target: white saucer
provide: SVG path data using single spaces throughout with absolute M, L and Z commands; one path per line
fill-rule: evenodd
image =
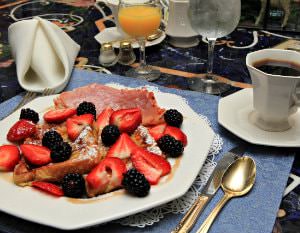
M 249 88 L 250 89 L 245 89 L 223 98 L 219 100 L 218 113 L 218 122 L 224 127 L 239 137 L 249 142 L 254 144 L 281 147 L 300 147 L 300 111 L 298 110 L 295 114 L 291 116 L 292 127 L 288 130 L 283 132 L 271 132 L 265 131 L 259 128 L 253 124 L 249 122 L 249 115 L 253 110 L 253 90 Z
M 111 27 L 105 29 L 96 35 L 94 38 L 101 44 L 108 42 L 115 41 L 120 41 L 125 39 L 124 35 L 121 34 L 117 29 L 117 27 Z M 166 35 L 164 31 L 162 31 L 162 35 L 160 37 L 155 40 L 146 42 L 146 47 L 152 46 L 160 43 L 165 39 Z M 135 42 L 131 44 L 133 48 L 139 48 L 139 46 L 137 42 Z M 112 43 L 114 48 L 119 48 L 119 42 Z

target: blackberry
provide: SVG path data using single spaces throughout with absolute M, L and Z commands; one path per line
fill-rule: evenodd
M 148 195 L 150 189 L 150 185 L 148 181 L 143 174 L 139 173 L 136 169 L 129 169 L 124 175 L 122 182 L 123 187 L 130 193 L 136 196 L 141 197 Z
M 20 115 L 20 119 L 24 119 L 32 121 L 33 123 L 37 123 L 39 120 L 39 114 L 33 110 L 29 108 L 24 108 L 26 109 L 22 109 Z
M 173 137 L 169 135 L 164 135 L 166 136 L 162 136 L 157 142 L 158 145 L 162 152 L 171 157 L 177 157 L 181 155 L 183 153 L 184 147 L 181 141 L 177 140 Z
M 104 127 L 101 133 L 101 137 L 102 141 L 105 146 L 110 146 L 115 143 L 115 141 L 119 138 L 120 134 L 120 132 L 117 126 L 113 125 L 108 125 Z
M 96 109 L 94 104 L 93 103 L 84 101 L 85 102 L 80 103 L 78 107 L 77 108 L 77 115 L 90 114 L 94 115 L 94 119 L 96 119 Z
M 65 175 L 62 181 L 62 188 L 64 192 L 65 196 L 78 198 L 84 195 L 86 191 L 85 190 L 85 181 L 82 175 L 78 173 L 69 173 Z
M 167 124 L 171 126 L 178 127 L 178 129 L 181 125 L 183 121 L 183 117 L 182 114 L 175 109 L 171 109 L 167 110 L 164 114 L 164 118 Z
M 68 160 L 70 158 L 72 151 L 72 147 L 68 144 L 70 143 L 65 142 L 61 142 L 61 143 L 54 144 L 51 151 L 51 158 L 53 162 L 62 162 Z
M 60 143 L 63 142 L 63 139 L 59 133 L 58 134 L 55 130 L 51 130 L 47 132 L 46 132 L 43 137 L 42 140 L 42 145 L 50 149 L 51 151 L 52 149 L 55 145 Z

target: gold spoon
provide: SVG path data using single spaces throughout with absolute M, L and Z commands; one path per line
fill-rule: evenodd
M 254 184 L 256 175 L 256 166 L 254 160 L 247 156 L 245 156 L 238 159 L 232 164 L 229 167 L 223 176 L 221 186 L 224 192 L 224 196 L 223 197 L 212 211 L 205 221 L 203 223 L 197 233 L 207 233 L 211 225 L 218 214 L 222 208 L 231 198 L 244 195 L 250 191 Z

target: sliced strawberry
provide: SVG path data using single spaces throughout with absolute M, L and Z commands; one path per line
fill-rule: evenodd
M 24 144 L 19 146 L 23 155 L 27 161 L 34 165 L 40 166 L 45 165 L 51 162 L 51 158 L 50 155 L 51 151 L 46 147 L 38 145 L 28 144 Z
M 177 140 L 181 141 L 185 147 L 187 144 L 187 137 L 179 128 L 171 126 L 167 126 L 165 130 L 164 135 L 168 135 L 167 134 L 174 137 Z
M 102 129 L 106 126 L 109 125 L 110 116 L 112 115 L 113 111 L 113 109 L 109 107 L 108 107 L 102 111 L 99 115 L 95 124 L 95 125 L 99 132 L 103 130 Z
M 105 193 L 117 188 L 121 187 L 122 180 L 123 178 L 123 174 L 126 173 L 126 165 L 121 159 L 112 157 L 107 157 L 101 161 L 97 166 L 93 168 L 91 172 L 87 175 L 86 179 L 87 185 L 87 192 L 89 196 L 94 196 L 98 194 Z
M 121 159 L 125 159 L 130 157 L 138 147 L 137 146 L 128 135 L 129 134 L 123 133 L 122 133 L 118 139 L 109 150 L 106 156 L 107 157 L 117 157 Z
M 17 163 L 18 165 L 18 163 L 20 159 L 20 153 L 18 147 L 14 145 L 4 145 L 0 146 L 0 171 L 12 171 L 14 168 Z
M 92 125 L 94 117 L 92 114 L 82 114 L 84 115 L 76 116 L 71 117 L 73 118 L 68 118 L 66 123 L 68 136 L 71 140 L 75 140 L 80 134 L 85 127 L 89 125 L 90 126 Z
M 133 154 L 131 157 L 132 162 L 134 167 L 141 173 L 144 174 L 145 178 L 149 181 L 150 184 L 157 184 L 161 176 L 162 172 L 162 171 L 157 169 L 153 167 L 149 164 L 147 162 L 143 157 L 136 154 Z
M 161 123 L 163 124 L 160 124 L 149 129 L 149 132 L 150 134 L 154 139 L 156 141 L 161 137 L 164 135 L 165 130 L 167 126 L 167 124 L 165 123 Z
M 32 183 L 31 181 L 31 186 L 50 194 L 60 197 L 60 196 L 64 196 L 64 193 L 62 189 L 58 186 L 54 184 L 46 182 L 38 181 L 33 181 Z
M 132 162 L 134 167 L 140 172 L 145 175 L 146 179 L 151 183 L 149 184 L 157 184 L 161 176 L 163 176 L 171 172 L 171 167 L 170 163 L 161 156 L 147 151 L 141 148 L 137 150 L 136 150 L 134 154 L 131 157 Z
M 110 124 L 113 124 L 117 126 L 121 132 L 126 132 L 130 133 L 134 131 L 141 123 L 142 121 L 142 117 L 141 110 L 138 108 L 133 108 L 131 109 L 121 109 L 114 112 L 112 114 L 110 118 Z
M 10 129 L 7 135 L 7 140 L 12 141 L 10 142 L 15 142 L 26 139 L 28 137 L 32 136 L 36 131 L 36 125 L 30 121 L 26 120 L 23 119 L 16 122 Z
M 76 114 L 76 109 L 74 108 L 68 108 L 66 109 L 59 109 L 51 110 L 45 113 L 44 116 L 44 120 L 49 123 L 59 123 L 64 121 L 68 118 Z

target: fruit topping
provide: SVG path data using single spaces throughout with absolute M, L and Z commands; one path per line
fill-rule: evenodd
M 25 108 L 27 109 L 22 109 L 20 115 L 20 119 L 30 120 L 31 121 L 35 123 L 37 123 L 39 120 L 39 114 L 33 110 L 29 108 Z
M 138 147 L 137 146 L 128 135 L 129 134 L 123 133 L 121 135 L 115 143 L 109 150 L 107 154 L 107 157 L 117 157 L 121 159 L 125 159 L 130 157 Z
M 122 132 L 132 133 L 141 123 L 142 121 L 142 117 L 141 110 L 138 108 L 134 108 L 130 109 L 121 109 L 116 111 L 112 113 L 110 120 L 110 124 L 112 124 L 118 126 L 119 130 Z
M 65 175 L 62 181 L 62 187 L 63 191 L 66 196 L 71 197 L 77 198 L 81 197 L 86 193 L 85 186 L 85 181 L 82 175 L 78 173 L 70 173 Z
M 169 135 L 182 142 L 183 146 L 186 146 L 187 144 L 187 137 L 179 128 L 171 126 L 167 126 L 165 130 L 164 135 Z
M 112 157 L 107 157 L 101 161 L 97 166 L 93 168 L 91 172 L 87 175 L 86 179 L 87 185 L 87 191 L 89 196 L 94 196 L 98 194 L 105 193 L 110 191 L 121 187 L 121 185 L 123 178 L 123 174 L 126 173 L 127 169 L 126 170 L 126 165 L 121 159 Z
M 32 136 L 36 131 L 36 126 L 30 121 L 22 119 L 22 120 L 17 121 L 10 129 L 7 135 L 7 140 L 12 141 L 10 142 L 15 142 L 26 139 L 28 137 Z
M 30 164 L 40 166 L 45 165 L 51 162 L 50 151 L 48 148 L 43 146 L 30 144 L 22 144 L 24 145 L 20 145 L 20 150 L 21 148 L 22 153 L 25 158 Z
M 135 169 L 129 169 L 124 175 L 124 177 L 122 181 L 122 184 L 125 189 L 125 190 L 134 195 L 140 197 L 144 197 L 148 195 L 150 189 L 150 185 L 148 181 L 143 174 L 142 174 Z
M 161 137 L 165 135 L 169 135 L 173 137 L 177 140 L 181 141 L 184 146 L 188 145 L 187 144 L 187 138 L 180 128 L 175 127 L 167 125 L 168 124 L 162 123 L 164 124 L 160 124 L 149 129 L 149 130 L 150 135 L 155 139 L 153 140 L 158 141 Z
M 177 140 L 173 137 L 169 135 L 165 135 L 158 140 L 158 145 L 162 151 L 162 152 L 171 157 L 176 157 L 180 156 L 183 152 L 184 151 L 184 147 L 181 141 Z
M 76 109 L 72 108 L 69 108 L 65 109 L 59 109 L 51 110 L 45 113 L 44 116 L 43 115 L 45 121 L 49 123 L 59 123 L 64 121 L 70 117 L 76 114 Z
M 171 166 L 169 162 L 161 156 L 150 152 L 145 150 L 141 148 L 137 149 L 131 157 L 131 158 L 133 165 L 140 173 L 144 174 L 144 175 L 151 185 L 152 184 L 157 184 L 161 176 L 163 176 L 167 174 L 171 171 Z
M 115 143 L 118 138 L 119 138 L 120 134 L 120 132 L 117 126 L 113 125 L 108 125 L 104 127 L 101 133 L 101 137 L 102 141 L 105 146 L 110 146 Z
M 149 132 L 150 134 L 154 139 L 156 141 L 164 135 L 165 130 L 167 126 L 167 124 L 165 123 L 161 123 L 163 124 L 160 124 L 149 129 Z
M 64 193 L 62 189 L 58 186 L 54 184 L 46 182 L 38 181 L 33 181 L 31 184 L 32 187 L 38 188 L 38 189 L 50 194 L 54 195 L 59 197 L 64 195 Z
M 83 101 L 82 104 L 81 102 L 77 108 L 77 115 L 91 114 L 95 117 L 93 118 L 96 119 L 96 109 L 94 104 L 90 102 Z
M 175 109 L 171 109 L 167 110 L 164 114 L 164 118 L 166 123 L 171 126 L 178 127 L 178 129 L 181 125 L 183 121 L 183 117 L 182 114 Z
M 71 140 L 75 140 L 86 126 L 91 126 L 93 122 L 94 116 L 91 114 L 83 114 L 85 115 L 75 116 L 71 117 L 73 118 L 68 118 L 66 123 L 68 136 Z
M 62 162 L 68 160 L 70 157 L 72 152 L 72 148 L 69 143 L 65 142 L 61 142 L 61 143 L 56 144 L 52 147 L 50 156 L 53 162 Z
M 109 107 L 105 109 L 104 109 L 99 115 L 95 124 L 95 125 L 98 130 L 98 132 L 101 132 L 104 127 L 108 125 L 109 125 L 109 121 L 112 113 L 113 113 L 113 109 Z
M 63 138 L 62 137 L 59 133 L 54 130 L 49 130 L 51 131 L 47 131 L 43 136 L 42 141 L 42 145 L 50 149 L 51 151 L 52 149 L 55 145 L 60 143 L 63 142 Z
M 18 163 L 20 159 L 20 153 L 18 147 L 14 145 L 4 145 L 0 146 L 0 171 L 12 171 L 14 168 L 17 163 L 18 165 Z

